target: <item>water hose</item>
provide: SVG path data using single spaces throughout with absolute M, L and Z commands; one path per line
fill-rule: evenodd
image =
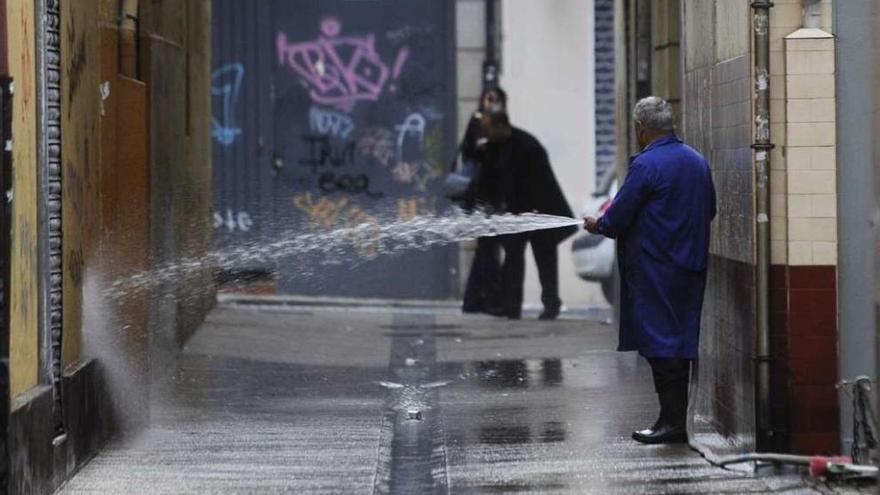
M 814 477 L 827 476 L 841 476 L 850 475 L 864 477 L 877 477 L 879 469 L 875 466 L 857 464 L 853 463 L 851 458 L 847 456 L 807 456 L 770 453 L 751 453 L 721 458 L 717 463 L 720 467 L 749 462 L 763 462 L 775 464 L 800 465 L 808 467 L 810 475 Z

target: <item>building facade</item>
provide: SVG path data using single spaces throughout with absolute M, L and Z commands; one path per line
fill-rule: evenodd
M 150 376 L 164 372 L 179 347 L 214 302 L 209 266 L 155 284 L 146 271 L 182 257 L 201 257 L 211 246 L 209 43 L 210 2 L 188 2 L 183 10 L 178 2 L 21 0 L 0 3 L 6 29 L 0 41 L 8 64 L 5 104 L 11 104 L 11 125 L 5 126 L 7 157 L 3 162 L 4 188 L 10 205 L 8 274 L 3 275 L 4 301 L 9 305 L 2 338 L 8 341 L 9 384 L 5 393 L 11 402 L 4 462 L 9 490 L 14 493 L 51 493 L 115 432 L 144 424 L 149 413 Z
M 874 272 L 870 228 L 874 197 L 871 175 L 873 125 L 867 101 L 873 101 L 873 70 L 870 17 L 873 1 L 846 2 L 785 0 L 772 3 L 722 0 L 642 2 L 626 0 L 617 3 L 619 53 L 627 52 L 627 59 L 618 63 L 619 136 L 626 136 L 632 123 L 628 111 L 636 98 L 652 93 L 669 99 L 679 112 L 681 136 L 710 160 L 718 194 L 718 215 L 714 224 L 696 393 L 692 402 L 694 443 L 713 455 L 757 449 L 806 453 L 846 453 L 852 440 L 850 400 L 836 388 L 838 381 L 876 375 L 873 300 Z M 633 152 L 631 139 L 618 147 L 620 157 Z M 625 174 L 625 162 L 619 161 L 619 171 Z

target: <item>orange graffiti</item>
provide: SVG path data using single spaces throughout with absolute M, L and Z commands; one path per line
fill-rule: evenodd
M 343 197 L 335 200 L 325 197 L 315 200 L 310 192 L 295 195 L 293 201 L 294 206 L 305 214 L 308 219 L 310 230 L 354 227 L 365 224 L 379 224 L 379 219 L 368 213 L 360 206 L 351 202 L 349 198 Z M 370 258 L 377 257 L 378 249 L 375 244 L 357 246 L 357 251 L 359 255 Z

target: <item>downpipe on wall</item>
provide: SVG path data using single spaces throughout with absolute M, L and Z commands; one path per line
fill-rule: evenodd
M 756 280 L 757 296 L 756 307 L 757 327 L 755 360 L 757 381 L 756 386 L 756 410 L 758 446 L 762 451 L 774 445 L 774 433 L 771 424 L 770 399 L 770 367 L 772 359 L 770 340 L 769 304 L 770 240 L 770 200 L 769 177 L 772 145 L 770 131 L 770 9 L 774 5 L 768 0 L 755 0 L 750 4 L 754 12 L 753 21 L 755 55 L 754 59 L 755 95 L 755 140 L 752 146 L 755 153 L 755 171 L 756 207 L 755 215 L 756 243 Z

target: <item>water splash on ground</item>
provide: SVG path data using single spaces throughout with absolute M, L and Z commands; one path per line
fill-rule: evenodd
M 373 223 L 315 232 L 290 231 L 274 242 L 248 242 L 229 249 L 211 252 L 201 257 L 188 258 L 160 265 L 150 270 L 116 281 L 104 294 L 109 297 L 116 297 L 132 291 L 148 290 L 204 269 L 227 270 L 248 266 L 271 264 L 294 255 L 317 254 L 333 259 L 344 260 L 356 252 L 373 257 L 398 253 L 411 250 L 423 250 L 438 245 L 485 237 L 581 225 L 581 220 L 537 213 L 488 215 L 480 213 L 466 214 L 460 210 L 444 215 L 422 215 L 408 220 Z

